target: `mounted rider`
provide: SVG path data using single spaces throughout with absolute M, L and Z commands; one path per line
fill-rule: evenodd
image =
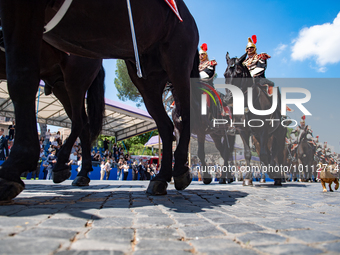
M 292 141 L 291 152 L 293 156 L 296 152 L 296 149 L 298 146 L 299 141 L 298 140 L 300 134 L 306 127 L 305 121 L 306 117 L 304 114 L 301 118 L 300 123 L 300 125 L 299 125 L 292 131 L 290 136 Z M 307 133 L 306 137 L 308 142 L 313 146 L 316 147 L 316 145 L 314 141 L 313 140 L 313 132 L 308 125 Z
M 200 47 L 199 56 L 200 61 L 199 68 L 200 79 L 212 87 L 213 91 L 215 88 L 213 82 L 213 81 L 215 77 L 215 69 L 217 64 L 216 60 L 209 60 L 208 53 L 207 55 L 208 48 L 207 44 L 203 43 Z M 230 100 L 224 96 L 221 92 L 215 91 L 218 95 L 220 98 L 223 105 L 222 104 L 221 110 L 221 114 L 222 116 L 226 116 L 227 114 L 231 115 L 231 112 L 228 106 L 228 101 Z M 218 117 L 217 112 L 215 108 L 212 108 L 212 113 L 214 117 Z M 208 100 L 208 105 L 210 105 L 210 103 Z
M 256 35 L 253 35 L 252 38 L 248 38 L 248 42 L 246 48 L 247 60 L 243 61 L 243 65 L 247 67 L 249 71 L 251 76 L 254 78 L 255 82 L 256 83 L 262 86 L 267 86 L 267 92 L 269 96 L 271 96 L 273 92 L 274 83 L 266 78 L 265 75 L 265 71 L 267 67 L 267 59 L 271 58 L 271 56 L 270 56 L 266 53 L 257 54 L 257 49 L 255 44 L 257 43 L 257 39 Z
M 215 68 L 217 64 L 218 63 L 214 60 L 209 60 L 207 52 L 208 48 L 207 44 L 205 43 L 204 43 L 200 46 L 201 50 L 199 51 L 199 55 L 200 61 L 199 68 L 200 78 L 205 81 L 211 84 L 213 86 L 212 81 L 215 75 Z

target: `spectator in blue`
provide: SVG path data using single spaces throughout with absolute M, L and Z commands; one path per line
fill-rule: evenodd
M 56 155 L 56 151 L 54 150 L 52 150 L 50 154 L 47 157 L 48 166 L 47 169 L 47 175 L 46 179 L 49 180 L 52 178 L 52 171 L 53 167 L 57 161 L 56 158 L 57 160 L 55 153 Z
M 3 136 L 4 130 L 2 127 L 0 130 L 0 160 L 6 160 L 9 154 L 8 146 L 8 142 L 4 135 Z
M 118 151 L 116 151 L 114 155 L 114 157 L 117 164 L 119 161 L 119 156 L 120 156 Z
M 138 168 L 138 172 L 140 177 L 140 180 L 146 180 L 146 165 L 145 167 L 146 162 L 144 162 L 140 161 Z

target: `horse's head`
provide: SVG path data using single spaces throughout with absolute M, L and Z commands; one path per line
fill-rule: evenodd
M 247 86 L 242 78 L 246 78 L 250 77 L 250 75 L 248 69 L 242 64 L 246 57 L 246 54 L 245 54 L 239 58 L 235 57 L 236 58 L 231 58 L 229 57 L 229 53 L 227 51 L 226 58 L 227 66 L 226 70 L 224 74 L 226 84 L 231 84 L 236 86 L 242 89 L 243 91 L 246 86 Z

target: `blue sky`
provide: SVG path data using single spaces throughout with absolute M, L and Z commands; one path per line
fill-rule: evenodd
M 276 79 L 281 85 L 282 81 L 275 78 L 340 78 L 340 1 L 281 1 L 236 1 L 214 0 L 209 1 L 197 0 L 184 0 L 195 19 L 200 33 L 200 45 L 207 42 L 209 58 L 217 61 L 217 76 L 222 79 L 226 66 L 225 57 L 227 50 L 231 57 L 244 55 L 248 37 L 256 34 L 258 39 L 257 46 L 258 52 L 265 52 L 272 56 L 268 61 L 268 67 L 266 73 L 267 78 Z M 321 142 L 325 141 L 334 146 L 336 151 L 340 152 L 339 111 L 340 79 L 336 80 L 328 80 L 318 79 L 311 84 L 305 84 L 300 86 L 309 89 L 312 95 L 312 99 L 306 106 L 313 116 L 307 116 L 306 123 L 310 125 L 314 131 L 314 135 L 319 135 Z M 115 60 L 105 60 L 104 65 L 106 72 L 106 98 L 118 101 L 114 84 Z M 299 121 L 302 114 L 295 107 L 296 111 L 289 116 Z M 135 106 L 135 102 L 125 102 L 130 105 Z

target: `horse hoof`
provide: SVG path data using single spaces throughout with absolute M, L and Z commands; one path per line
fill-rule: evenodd
M 14 198 L 24 190 L 24 186 L 19 183 L 11 181 L 8 181 L 4 179 L 0 178 L 0 202 L 8 202 Z
M 234 181 L 232 178 L 228 178 L 227 182 L 229 183 L 227 184 L 230 184 L 234 182 Z
M 72 186 L 80 186 L 78 187 L 85 186 L 89 186 L 90 180 L 90 178 L 81 176 L 77 176 L 72 183 Z
M 146 191 L 147 194 L 154 196 L 162 195 L 166 195 L 167 194 L 167 190 L 166 190 L 168 185 L 166 181 L 150 181 L 149 185 Z
M 59 172 L 53 172 L 52 174 L 54 184 L 55 183 L 60 183 L 70 178 L 71 174 L 70 170 L 68 168 L 67 170 L 57 171 Z
M 212 178 L 203 178 L 203 183 L 207 185 L 211 183 L 212 182 Z
M 282 186 L 281 179 L 275 179 L 274 182 L 274 186 Z
M 244 179 L 243 182 L 243 186 L 253 186 L 252 180 L 250 179 Z
M 226 184 L 226 178 L 220 178 L 219 180 L 219 184 Z
M 266 183 L 266 180 L 265 179 L 261 179 L 260 182 L 261 183 Z
M 179 176 L 175 177 L 174 176 L 174 181 L 176 190 L 183 190 L 191 184 L 192 179 L 191 175 L 189 171 Z

